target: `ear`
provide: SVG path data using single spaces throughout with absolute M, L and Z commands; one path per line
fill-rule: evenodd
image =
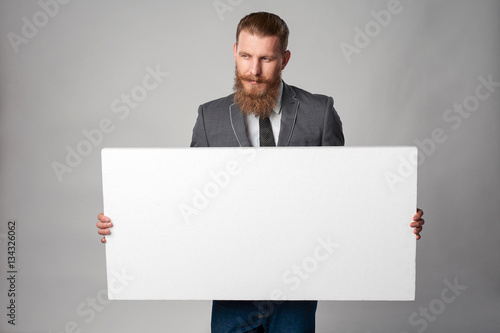
M 233 48 L 233 52 L 235 60 L 236 63 L 237 55 L 237 43 L 234 43 Z
M 285 68 L 289 61 L 291 56 L 291 52 L 288 50 L 287 50 L 284 55 L 282 59 L 281 70 L 283 70 Z

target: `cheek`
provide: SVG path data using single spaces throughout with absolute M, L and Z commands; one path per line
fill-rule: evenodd
M 277 76 L 277 75 L 280 70 L 280 66 L 270 65 L 266 67 L 265 66 L 263 73 L 264 71 L 264 76 L 269 79 L 269 78 L 273 78 Z
M 248 71 L 248 66 L 246 66 L 245 62 L 238 62 L 237 60 L 236 65 L 236 67 L 237 71 L 241 74 L 246 75 Z

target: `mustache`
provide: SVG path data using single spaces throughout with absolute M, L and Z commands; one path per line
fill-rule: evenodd
M 249 75 L 245 75 L 238 73 L 238 77 L 242 80 L 247 81 L 254 81 L 258 83 L 268 83 L 272 81 L 272 79 L 267 79 L 261 76 Z

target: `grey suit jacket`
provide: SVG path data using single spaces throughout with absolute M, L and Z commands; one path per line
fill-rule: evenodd
M 333 105 L 333 99 L 328 96 L 313 94 L 299 88 L 284 84 L 283 86 L 281 126 L 277 146 L 344 146 L 344 139 L 341 121 Z M 250 147 L 251 145 L 246 132 L 245 117 L 235 103 L 232 95 L 200 105 L 198 112 L 198 117 L 193 132 L 191 147 Z

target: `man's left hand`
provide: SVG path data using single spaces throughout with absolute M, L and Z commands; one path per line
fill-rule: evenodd
M 422 230 L 425 222 L 423 218 L 422 220 L 423 212 L 421 209 L 417 208 L 417 212 L 413 217 L 413 222 L 409 224 L 413 229 L 414 227 L 414 234 L 416 235 L 416 239 L 419 240 L 421 238 L 420 233 Z

